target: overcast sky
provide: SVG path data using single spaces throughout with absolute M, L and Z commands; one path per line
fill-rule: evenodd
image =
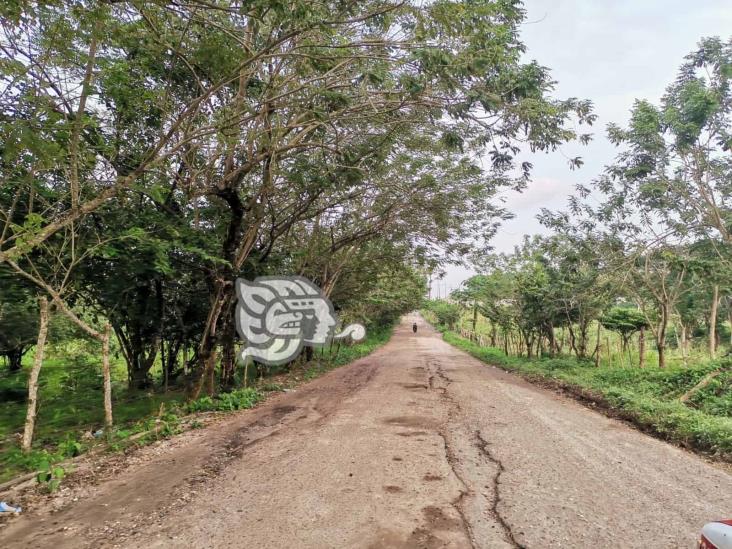
M 644 98 L 657 101 L 674 78 L 684 56 L 693 50 L 702 36 L 719 36 L 726 39 L 732 36 L 732 0 L 553 0 L 524 0 L 528 21 L 522 28 L 523 41 L 527 47 L 527 56 L 550 68 L 557 85 L 555 95 L 562 98 L 571 96 L 593 100 L 598 119 L 593 131 L 595 140 L 588 146 L 568 145 L 560 152 L 534 156 L 531 160 L 534 164 L 533 180 L 522 194 L 511 193 L 506 196 L 506 206 L 517 216 L 502 227 L 492 242 L 498 252 L 511 252 L 524 235 L 544 232 L 535 217 L 542 207 L 563 209 L 576 183 L 590 181 L 614 158 L 615 150 L 605 137 L 605 127 L 610 121 L 625 125 L 634 98 Z M 468 269 L 450 267 L 442 285 L 442 294 L 472 274 Z M 585 164 L 579 171 L 569 171 L 566 157 L 583 156 Z

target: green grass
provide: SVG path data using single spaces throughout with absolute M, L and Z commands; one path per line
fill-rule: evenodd
M 79 435 L 84 431 L 95 430 L 103 426 L 102 389 L 102 378 L 99 366 L 91 361 L 56 357 L 45 360 L 39 379 L 39 402 L 36 421 L 35 440 L 39 445 L 54 444 L 71 432 Z M 115 422 L 122 424 L 156 412 L 162 403 L 171 404 L 184 398 L 181 391 L 161 392 L 127 390 L 124 364 L 117 360 L 113 366 L 113 397 Z M 4 369 L 0 375 L 0 399 L 4 404 L 0 409 L 0 439 L 6 444 L 14 440 L 14 435 L 22 431 L 26 412 L 27 380 L 30 364 L 17 373 L 10 374 Z
M 530 380 L 547 381 L 560 386 L 577 395 L 594 400 L 660 437 L 703 452 L 713 454 L 725 460 L 732 460 L 732 372 L 726 371 L 693 396 L 686 405 L 677 399 L 695 385 L 708 373 L 723 366 L 730 367 L 732 363 L 708 362 L 687 367 L 674 366 L 661 370 L 657 368 L 621 368 L 595 367 L 593 363 L 570 358 L 529 359 L 504 355 L 501 350 L 481 346 L 450 331 L 444 331 L 444 340 L 485 362 L 520 374 Z
M 18 449 L 18 438 L 23 429 L 26 412 L 27 380 L 32 357 L 28 357 L 21 372 L 10 374 L 4 369 L 0 371 L 0 441 L 0 483 L 22 472 L 36 469 L 45 462 L 54 463 L 86 451 L 96 440 L 89 435 L 103 427 L 102 378 L 99 362 L 90 358 L 85 354 L 72 358 L 62 351 L 45 360 L 39 379 L 39 400 L 32 453 L 24 454 Z M 145 420 L 159 414 L 162 404 L 164 409 L 171 409 L 184 399 L 183 391 L 156 392 L 128 390 L 125 366 L 121 360 L 114 360 L 112 366 L 113 394 L 113 407 L 115 423 L 125 436 L 144 429 Z
M 28 356 L 21 371 L 12 375 L 4 368 L 0 372 L 0 483 L 24 472 L 36 470 L 46 463 L 55 463 L 75 456 L 88 450 L 97 441 L 88 434 L 103 427 L 102 380 L 99 360 L 86 353 L 72 349 L 78 356 L 69 356 L 69 352 L 59 351 L 44 361 L 39 381 L 39 401 L 33 450 L 25 455 L 18 447 L 18 435 L 22 433 L 26 412 L 27 380 L 32 357 Z M 128 390 L 125 365 L 119 358 L 112 365 L 114 419 L 116 429 L 109 439 L 113 449 L 125 447 L 130 436 L 153 430 L 154 434 L 134 442 L 140 444 L 179 432 L 181 416 L 204 411 L 228 412 L 253 407 L 264 398 L 265 392 L 282 390 L 283 386 L 266 378 L 256 387 L 239 388 L 213 397 L 205 396 L 186 404 L 183 389 L 174 389 L 167 392 Z M 306 366 L 304 380 L 312 379 L 332 369 L 367 355 L 388 341 L 393 333 L 393 326 L 370 328 L 365 341 L 352 345 L 335 346 L 332 350 L 315 351 L 314 360 Z

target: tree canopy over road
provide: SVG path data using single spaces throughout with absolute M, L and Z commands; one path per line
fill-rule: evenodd
M 636 98 L 626 120 L 606 125 L 608 139 L 615 147 L 601 173 L 584 174 L 564 210 L 545 208 L 540 212 L 541 234 L 527 235 L 512 253 L 496 253 L 494 240 L 517 206 L 507 198 L 543 182 L 538 155 L 555 155 L 569 171 L 583 168 L 583 157 L 567 153 L 588 148 L 597 119 L 591 99 L 559 95 L 550 70 L 532 59 L 520 37 L 528 22 L 522 0 L 4 0 L 0 7 L 0 478 L 29 512 L 9 526 L 11 544 L 60 539 L 84 543 L 175 539 L 229 545 L 244 534 L 271 546 L 301 531 L 305 546 L 342 545 L 396 546 L 549 547 L 581 540 L 592 546 L 683 545 L 729 500 L 727 473 L 522 380 L 537 381 L 719 462 L 732 456 L 732 39 L 702 37 L 658 99 Z M 474 275 L 444 299 L 431 300 L 431 285 L 455 264 L 473 268 Z M 378 512 L 365 518 L 362 494 L 383 493 Z M 115 466 L 117 451 L 146 456 L 124 470 Z M 75 458 L 83 464 L 76 483 L 64 480 Z M 67 509 L 39 527 L 35 519 L 68 503 Z M 269 359 L 278 344 L 289 353 L 281 364 Z M 169 446 L 131 450 L 179 434 Z M 586 517 L 597 512 L 600 528 L 588 530 Z M 249 490 L 246 511 L 231 507 Z M 87 472 L 100 490 L 89 498 Z M 107 504 L 130 497 L 130 507 Z
M 298 273 L 311 279 L 333 298 L 344 319 L 382 325 L 417 307 L 423 293 L 425 274 L 442 262 L 485 247 L 506 212 L 494 198 L 501 188 L 520 188 L 531 174 L 531 165 L 521 159 L 521 150 L 551 151 L 569 140 L 590 138 L 576 129 L 594 121 L 590 101 L 553 98 L 550 72 L 534 62 L 525 63 L 517 29 L 524 16 L 520 2 L 442 1 L 438 2 L 346 1 L 89 2 L 19 1 L 2 3 L 0 159 L 0 274 L 3 278 L 2 321 L 13 316 L 13 328 L 3 335 L 2 350 L 13 370 L 36 339 L 39 297 L 50 300 L 51 312 L 101 344 L 108 426 L 112 423 L 110 353 L 124 357 L 130 388 L 149 388 L 158 359 L 163 370 L 158 382 L 187 384 L 193 397 L 233 384 L 237 338 L 233 321 L 235 277 Z M 35 352 L 41 366 L 43 346 Z

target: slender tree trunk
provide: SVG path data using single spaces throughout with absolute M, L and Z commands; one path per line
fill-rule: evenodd
M 161 368 L 162 366 L 163 376 L 164 392 L 167 393 L 168 392 L 169 378 L 169 373 L 167 356 L 165 350 L 165 341 L 161 340 L 160 346 Z M 172 347 L 172 343 L 168 351 L 169 352 Z
M 577 348 L 576 345 L 576 341 L 574 331 L 571 323 L 569 323 L 568 326 L 569 337 L 570 347 L 575 353 L 575 355 L 579 357 L 579 353 Z
M 595 366 L 598 367 L 600 366 L 601 342 L 601 329 L 602 325 L 598 320 L 597 325 L 597 330 L 595 354 Z
M 588 338 L 588 334 L 589 322 L 585 320 L 581 320 L 578 325 L 580 332 L 580 337 L 578 349 L 579 352 L 578 355 L 579 358 L 587 358 Z
M 709 320 L 709 354 L 711 359 L 716 359 L 716 330 L 717 316 L 719 297 L 719 285 L 715 284 L 713 287 L 712 301 Z
M 247 389 L 248 383 L 248 372 L 250 360 L 250 358 L 245 359 L 244 370 L 244 374 L 243 387 Z
M 40 372 L 42 365 L 47 334 L 48 320 L 48 301 L 46 297 L 41 297 L 39 300 L 39 329 L 35 352 L 34 363 L 29 377 L 28 386 L 28 401 L 26 418 L 21 446 L 24 452 L 29 452 L 31 448 L 36 417 L 37 404 L 38 382 Z
M 668 308 L 664 303 L 661 307 L 661 320 L 660 320 L 656 336 L 656 340 L 659 363 L 659 368 L 665 368 L 666 364 L 665 356 L 666 338 L 666 333 L 668 322 Z
M 529 334 L 527 332 L 525 335 L 525 342 L 527 350 L 527 358 L 530 358 L 529 359 L 533 358 L 533 342 Z
M 641 326 L 639 333 L 639 367 L 644 369 L 645 363 L 645 328 Z
M 111 326 L 108 322 L 105 326 L 102 339 L 102 370 L 103 376 L 104 398 L 105 430 L 110 431 L 113 425 L 112 400 L 110 365 L 110 348 Z
M 624 367 L 624 361 L 628 346 L 628 338 L 629 336 L 624 333 L 621 333 L 621 363 Z
M 233 302 L 232 307 L 226 314 L 224 326 L 223 324 L 221 343 L 222 348 L 221 359 L 221 386 L 228 389 L 233 387 L 236 363 L 235 358 L 235 329 Z
M 556 356 L 557 352 L 557 347 L 555 333 L 553 324 L 549 324 L 547 330 L 547 336 L 549 347 L 549 353 L 552 357 Z

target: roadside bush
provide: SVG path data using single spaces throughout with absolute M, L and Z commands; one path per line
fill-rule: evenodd
M 214 397 L 204 396 L 186 405 L 186 411 L 190 413 L 206 411 L 231 411 L 250 408 L 252 407 L 263 398 L 263 394 L 256 389 L 252 388 L 245 388 L 226 393 L 222 393 Z

